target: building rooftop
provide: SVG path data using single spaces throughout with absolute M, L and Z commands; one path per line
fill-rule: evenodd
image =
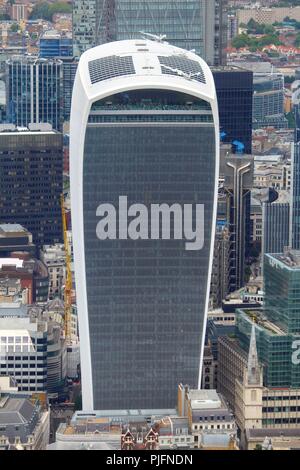
M 2 407 L 0 405 L 0 425 L 12 425 L 25 424 L 30 422 L 35 411 L 35 407 L 29 400 L 22 398 L 8 398 L 5 402 Z
M 20 127 L 16 126 L 13 124 L 0 124 L 0 134 L 3 135 L 21 135 L 19 134 L 28 135 L 40 135 L 41 133 L 50 134 L 58 134 L 59 132 L 53 129 L 51 124 L 47 123 L 42 123 L 34 124 L 36 123 L 31 123 L 26 127 Z
M 82 54 L 79 64 L 80 77 L 85 91 L 90 99 L 99 95 L 99 88 L 105 93 L 106 88 L 110 90 L 112 81 L 122 80 L 122 85 L 131 87 L 135 84 L 149 85 L 153 88 L 161 86 L 167 79 L 171 87 L 186 86 L 191 93 L 194 89 L 196 94 L 202 94 L 211 99 L 215 99 L 215 89 L 211 71 L 205 61 L 191 51 L 187 51 L 164 42 L 162 37 L 156 40 L 142 39 L 119 41 L 98 46 L 88 50 Z
M 285 336 L 286 334 L 278 325 L 272 322 L 267 318 L 266 312 L 263 308 L 253 309 L 248 309 L 239 309 L 237 313 L 240 315 L 244 315 L 247 320 L 252 324 L 254 323 L 257 328 L 266 330 L 267 333 L 271 335 Z
M 221 408 L 222 404 L 220 397 L 216 390 L 189 390 L 188 395 L 191 401 L 191 406 L 193 410 L 201 410 L 214 409 Z
M 25 229 L 22 225 L 18 224 L 0 224 L 0 237 L 6 236 L 8 234 L 21 234 L 28 233 L 27 229 Z
M 294 270 L 300 270 L 300 251 L 296 250 L 288 249 L 285 253 L 277 254 L 267 254 L 266 257 L 268 258 L 270 263 L 274 263 L 274 267 L 275 266 L 277 261 L 282 267 L 285 267 Z

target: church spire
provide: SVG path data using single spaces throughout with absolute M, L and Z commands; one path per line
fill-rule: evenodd
M 261 369 L 259 364 L 257 351 L 256 340 L 255 326 L 253 323 L 252 327 L 250 343 L 248 359 L 247 376 L 247 380 L 249 385 L 260 385 L 261 381 Z

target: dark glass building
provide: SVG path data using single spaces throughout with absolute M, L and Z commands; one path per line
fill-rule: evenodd
M 233 66 L 225 67 L 213 67 L 212 70 L 216 88 L 219 108 L 220 130 L 222 134 L 222 142 L 231 144 L 235 141 L 241 142 L 244 146 L 243 153 L 251 154 L 252 150 L 252 118 L 253 96 L 253 72 L 249 71 Z
M 8 127 L 3 125 L 0 131 L 0 223 L 18 223 L 25 227 L 33 234 L 33 241 L 36 245 L 51 244 L 62 241 L 62 228 L 61 219 L 60 196 L 63 190 L 63 165 L 62 136 L 59 132 L 38 130 L 32 132 L 24 130 L 20 131 L 14 130 L 14 126 Z
M 218 158 L 218 117 L 213 78 L 206 64 L 194 54 L 160 43 L 138 40 L 115 43 L 93 49 L 82 56 L 76 76 L 72 106 L 70 134 L 71 144 L 71 184 L 72 220 L 82 362 L 83 409 L 126 409 L 169 408 L 175 406 L 178 383 L 188 383 L 197 388 L 200 383 L 213 248 L 217 194 Z M 186 237 L 176 231 L 181 208 L 188 204 L 194 207 L 189 219 L 194 219 L 195 204 L 204 205 L 203 247 L 193 251 L 186 250 Z M 109 204 L 116 208 L 119 220 L 116 226 L 116 235 L 100 241 L 97 235 L 99 220 L 99 204 Z M 129 237 L 130 228 L 124 227 L 126 217 L 119 207 L 119 196 L 126 196 L 129 212 L 141 206 L 152 217 L 140 226 L 138 237 Z M 153 207 L 169 206 L 169 236 L 163 235 L 163 227 L 153 236 Z

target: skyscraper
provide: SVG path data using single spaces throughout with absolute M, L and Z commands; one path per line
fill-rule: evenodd
M 250 236 L 250 217 L 246 216 L 250 213 L 250 193 L 253 183 L 253 157 L 249 155 L 237 154 L 231 154 L 226 151 L 227 146 L 223 145 L 221 155 L 221 167 L 220 169 L 221 175 L 224 179 L 224 188 L 227 195 L 227 221 L 229 225 L 230 241 L 229 291 L 233 291 L 241 288 L 244 284 L 245 258 Z
M 204 61 L 194 54 L 166 44 L 139 39 L 113 43 L 95 48 L 82 55 L 75 81 L 71 113 L 70 134 L 72 223 L 79 323 L 81 343 L 83 400 L 84 409 L 163 408 L 175 406 L 177 384 L 182 382 L 198 388 L 200 382 L 215 230 L 219 160 L 219 127 L 216 94 L 212 74 Z M 186 246 L 187 230 L 183 238 L 182 208 L 187 212 L 186 223 L 191 223 L 200 207 L 205 221 L 196 233 L 203 235 L 201 246 Z M 119 222 L 111 220 L 103 233 L 101 227 L 106 220 L 98 218 L 106 214 L 106 209 L 118 216 Z M 126 220 L 137 210 L 143 218 L 135 229 Z M 150 214 L 149 226 L 145 214 Z
M 283 253 L 285 248 L 289 246 L 289 237 L 290 205 L 287 201 L 286 203 L 275 202 L 273 203 L 262 203 L 262 226 L 263 230 L 262 245 L 262 257 L 265 254 L 270 254 Z
M 282 74 L 279 73 L 273 74 L 254 73 L 254 84 L 253 107 L 253 128 L 257 129 L 270 126 L 277 128 L 287 128 L 289 125 L 284 113 L 284 78 Z
M 90 47 L 115 40 L 125 40 L 137 37 L 141 31 L 159 36 L 166 35 L 167 41 L 176 46 L 186 49 L 193 49 L 210 64 L 222 64 L 227 60 L 223 53 L 227 45 L 227 19 L 224 13 L 227 0 L 94 0 L 90 1 L 82 0 L 74 0 L 73 25 L 74 54 L 78 56 Z
M 26 127 L 31 123 L 39 124 L 42 123 L 50 123 L 55 130 L 61 131 L 63 122 L 63 110 L 62 106 L 63 88 L 62 62 L 57 59 L 44 59 L 31 56 L 14 56 L 7 61 L 6 68 L 6 78 L 7 82 L 6 89 L 7 117 L 7 121 L 21 127 Z
M 22 129 L 15 129 L 13 125 L 1 125 L 0 131 L 0 223 L 18 223 L 24 226 L 32 233 L 34 243 L 38 245 L 57 243 L 62 240 L 62 231 L 60 201 L 60 196 L 63 190 L 63 166 L 62 135 L 56 131 L 50 130 L 45 125 L 40 127 L 36 126 L 33 131 Z
M 222 134 L 222 142 L 231 144 L 234 141 L 240 141 L 244 146 L 244 153 L 251 154 L 252 150 L 252 117 L 253 95 L 253 72 L 234 66 L 227 66 L 223 67 L 213 67 L 212 70 L 216 88 L 219 108 L 220 126 L 220 130 Z
M 290 244 L 295 250 L 300 250 L 300 152 L 299 131 L 298 127 L 295 137 L 296 141 L 293 145 L 292 150 L 292 187 L 291 210 L 291 215 L 290 222 L 291 220 L 290 231 Z

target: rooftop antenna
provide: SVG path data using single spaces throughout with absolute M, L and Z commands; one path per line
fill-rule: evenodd
M 166 41 L 163 41 L 168 37 L 164 34 L 165 35 L 157 35 L 141 31 L 139 33 L 147 38 L 148 38 L 156 42 L 162 43 Z
M 192 80 L 198 76 L 202 76 L 203 75 L 202 72 L 192 73 L 194 72 L 187 73 L 182 71 L 182 70 L 170 67 L 166 65 L 161 64 L 161 66 L 177 74 L 178 75 L 183 77 L 189 80 Z

